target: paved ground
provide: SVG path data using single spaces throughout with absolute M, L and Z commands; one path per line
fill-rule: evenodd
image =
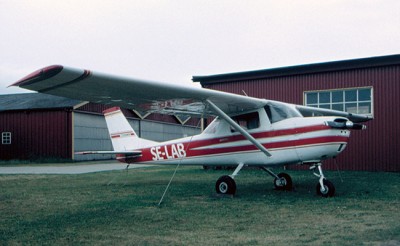
M 11 166 L 0 166 L 0 174 L 80 174 L 96 172 L 116 170 L 120 170 L 125 169 L 127 165 L 125 164 L 114 161 L 108 161 L 106 162 L 102 161 L 100 162 L 95 162 L 71 164 L 48 164 L 44 165 L 38 164 Z M 129 169 L 141 167 L 146 167 L 146 165 L 130 165 Z

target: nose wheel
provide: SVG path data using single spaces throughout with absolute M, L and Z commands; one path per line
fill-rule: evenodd
M 333 184 L 333 183 L 326 179 L 322 171 L 321 163 L 318 163 L 310 167 L 311 170 L 313 170 L 313 174 L 318 177 L 319 177 L 319 181 L 316 187 L 316 191 L 317 195 L 324 197 L 333 197 L 335 193 L 335 188 Z M 319 173 L 316 172 L 315 169 L 318 169 Z
M 323 187 L 319 182 L 316 187 L 316 192 L 319 196 L 326 197 L 333 197 L 335 193 L 335 188 L 333 184 L 333 183 L 328 180 L 325 179 L 321 182 L 323 182 Z

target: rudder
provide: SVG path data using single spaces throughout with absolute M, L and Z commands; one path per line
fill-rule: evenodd
M 107 125 L 110 137 L 112 142 L 113 148 L 115 151 L 119 151 L 134 150 L 143 147 L 141 143 L 142 139 L 138 137 L 119 107 L 114 107 L 103 111 Z

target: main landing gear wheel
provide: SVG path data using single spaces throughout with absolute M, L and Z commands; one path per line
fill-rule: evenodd
M 333 184 L 333 183 L 328 180 L 325 179 L 321 182 L 323 182 L 323 188 L 320 183 L 317 184 L 316 189 L 316 193 L 321 196 L 324 197 L 333 197 L 335 193 L 335 188 Z
M 292 180 L 290 176 L 288 174 L 284 173 L 280 173 L 277 175 L 279 178 L 280 179 L 276 178 L 274 180 L 274 184 L 276 189 L 279 190 L 285 190 L 289 191 L 292 190 Z
M 234 180 L 234 179 L 227 175 L 223 176 L 222 176 L 217 180 L 216 185 L 216 192 L 219 194 L 223 194 L 234 195 L 236 191 L 236 184 Z

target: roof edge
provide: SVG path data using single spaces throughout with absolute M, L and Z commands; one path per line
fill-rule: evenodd
M 345 60 L 316 63 L 283 67 L 265 69 L 221 74 L 200 76 L 192 76 L 192 82 L 199 82 L 203 85 L 221 82 L 227 82 L 250 79 L 270 78 L 277 77 L 315 73 L 327 72 L 345 70 L 376 67 L 400 64 L 400 54 L 396 54 L 392 55 L 380 56 Z
M 33 92 L 34 93 L 26 93 L 8 94 L 0 95 L 0 112 L 13 111 L 50 110 L 59 109 L 73 109 L 78 106 L 85 102 L 79 100 L 73 99 L 57 96 L 52 95 Z

